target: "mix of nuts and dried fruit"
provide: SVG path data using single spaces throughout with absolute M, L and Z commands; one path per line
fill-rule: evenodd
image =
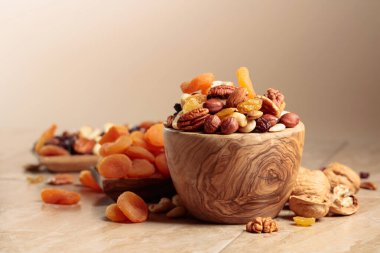
M 244 133 L 259 132 L 257 133 L 270 132 L 277 132 L 296 127 L 300 121 L 300 117 L 295 113 L 284 111 L 286 103 L 284 95 L 279 91 L 270 87 L 264 95 L 257 95 L 254 90 L 247 68 L 242 67 L 237 70 L 238 88 L 232 82 L 226 81 L 215 81 L 215 76 L 211 73 L 205 73 L 196 77 L 189 82 L 185 82 L 180 85 L 183 93 L 180 103 L 175 104 L 174 108 L 176 112 L 168 117 L 165 123 L 166 127 L 184 131 L 199 131 L 208 134 L 231 134 L 237 132 Z

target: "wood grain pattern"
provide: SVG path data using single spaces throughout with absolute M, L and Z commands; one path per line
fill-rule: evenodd
M 197 218 L 210 222 L 234 224 L 242 224 L 257 216 L 266 216 L 275 217 L 283 207 L 289 196 L 296 178 L 302 155 L 304 142 L 304 126 L 301 122 L 297 127 L 280 132 L 259 134 L 255 133 L 248 134 L 212 135 L 197 133 L 182 132 L 166 128 L 164 133 L 167 158 L 169 167 L 175 188 L 189 211 Z
M 41 156 L 38 157 L 40 164 L 46 166 L 50 171 L 55 172 L 78 172 L 85 169 L 89 169 L 97 164 L 98 160 L 98 156 L 92 155 L 73 155 L 69 156 L 49 156 L 45 157 Z

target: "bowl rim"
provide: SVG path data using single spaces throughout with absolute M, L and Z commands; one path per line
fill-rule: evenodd
M 234 139 L 244 137 L 248 137 L 260 139 L 264 140 L 265 139 L 287 137 L 291 135 L 305 131 L 305 125 L 300 121 L 298 125 L 296 127 L 292 128 L 286 128 L 285 130 L 277 132 L 255 133 L 235 133 L 227 135 L 219 134 L 208 134 L 201 132 L 189 132 L 178 130 L 171 128 L 164 127 L 164 133 L 171 133 L 175 134 L 191 136 L 201 138 L 213 138 L 226 139 L 230 138 Z

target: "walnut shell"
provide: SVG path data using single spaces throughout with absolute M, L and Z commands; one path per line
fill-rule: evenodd
M 330 163 L 323 171 L 329 180 L 331 187 L 331 192 L 337 186 L 341 184 L 346 186 L 350 189 L 351 193 L 355 193 L 359 190 L 360 186 L 361 180 L 358 174 L 353 170 L 347 166 L 344 165 L 336 162 L 332 163 Z
M 346 215 L 350 215 L 356 213 L 359 208 L 358 198 L 354 195 L 352 193 L 348 187 L 344 185 L 339 185 L 333 188 L 333 200 L 332 204 L 330 208 L 330 212 L 334 214 Z
M 317 170 L 311 170 L 301 167 L 298 174 L 297 179 L 289 200 L 289 206 L 292 211 L 297 215 L 304 217 L 309 217 L 320 218 L 326 216 L 329 210 L 331 203 L 330 185 L 328 180 L 326 176 L 321 171 Z

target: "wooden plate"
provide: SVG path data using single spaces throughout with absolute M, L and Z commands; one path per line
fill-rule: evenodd
M 170 197 L 176 194 L 176 191 L 174 187 L 171 179 L 152 178 L 136 179 L 105 179 L 101 177 L 94 166 L 91 170 L 93 176 L 96 180 L 107 196 L 116 201 L 119 195 L 126 191 L 131 191 L 135 193 L 141 197 L 147 202 L 157 202 L 163 197 Z
M 84 169 L 89 169 L 96 165 L 98 161 L 98 157 L 94 155 L 72 155 L 70 156 L 51 156 L 47 157 L 39 156 L 38 157 L 40 164 L 46 166 L 50 171 L 55 172 L 76 172 L 80 171 Z

